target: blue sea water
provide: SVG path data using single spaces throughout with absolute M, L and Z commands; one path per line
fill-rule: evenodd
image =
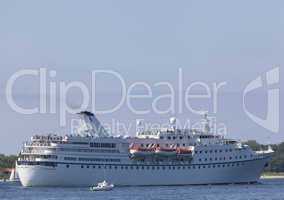
M 10 183 L 0 183 L 0 199 L 3 200 L 77 200 L 120 200 L 173 200 L 171 199 L 180 200 L 226 200 L 284 200 L 284 179 L 271 179 L 269 180 L 261 180 L 260 183 L 248 185 L 215 185 L 193 186 L 169 186 L 157 187 L 159 186 L 151 187 L 116 187 L 111 191 L 92 192 L 87 188 L 69 188 L 59 187 L 55 188 L 45 187 L 39 187 L 23 188 L 20 184 Z

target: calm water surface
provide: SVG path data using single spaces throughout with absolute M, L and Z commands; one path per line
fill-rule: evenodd
M 6 183 L 0 183 L 0 200 L 51 200 L 73 200 L 84 199 L 109 200 L 107 199 L 116 200 L 159 200 L 168 200 L 172 199 L 179 200 L 188 200 L 192 199 L 197 200 L 201 199 L 204 200 L 223 200 L 284 200 L 284 179 L 274 179 L 270 180 L 261 180 L 260 184 L 246 185 L 237 185 L 189 186 L 146 187 L 116 187 L 114 190 L 105 192 L 92 192 L 87 188 L 32 188 L 25 188 L 18 184 Z

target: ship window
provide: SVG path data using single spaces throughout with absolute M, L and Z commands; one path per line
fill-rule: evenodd
M 218 151 L 221 153 L 222 151 L 223 150 Z
M 144 147 L 144 144 L 141 144 L 141 147 Z
M 210 154 L 211 153 L 214 151 L 210 150 Z
M 171 169 L 171 166 L 169 166 L 169 169 Z
M 218 169 L 220 166 L 221 165 L 217 165 Z
M 242 156 L 238 157 L 241 159 L 242 159 Z
M 185 169 L 185 166 L 181 167 L 184 169 Z
M 229 149 L 230 152 L 232 152 L 232 149 Z
M 100 169 L 101 167 L 99 164 L 98 168 Z
M 207 158 L 205 158 L 205 161 L 207 161 Z
M 112 169 L 112 167 L 113 166 L 109 165 L 109 169 Z
M 200 169 L 201 167 L 199 164 L 198 168 Z
M 213 165 L 213 169 L 214 168 L 217 166 Z
M 82 166 L 81 164 L 81 168 L 84 168 L 83 164 Z
M 121 166 L 121 169 L 123 169 L 123 166 Z
M 211 168 L 211 165 L 208 165 L 208 168 Z
M 198 160 L 201 162 L 201 159 Z
M 142 166 L 141 169 L 144 169 L 144 166 Z
M 180 166 L 178 166 L 177 169 L 180 169 Z
M 199 152 L 202 153 L 202 151 Z
M 96 168 L 95 164 L 93 167 L 94 168 Z
M 210 158 L 210 161 L 212 161 L 212 158 Z
M 179 139 L 183 139 L 183 137 L 181 135 Z
M 156 167 L 152 166 L 152 170 L 156 169 L 154 168 Z
M 139 166 L 136 166 L 136 169 L 139 169 Z
M 164 139 L 164 137 L 162 136 L 160 136 L 160 139 Z
M 175 138 L 177 137 L 173 136 L 173 140 L 177 139 Z
M 128 169 L 128 166 L 125 166 L 125 169 Z
M 168 137 L 168 140 L 172 139 L 170 138 L 172 137 Z
M 193 166 L 193 169 L 195 169 L 195 166 Z
M 163 166 L 162 169 L 165 170 L 165 166 Z
M 66 168 L 69 168 L 69 165 L 66 165 Z
M 172 169 L 175 170 L 175 167 L 173 165 Z
M 227 167 L 230 167 L 230 164 L 227 164 Z
M 215 150 L 215 153 L 217 153 L 217 150 Z
M 233 157 L 229 157 L 230 161 L 232 158 Z
M 148 171 L 150 167 L 148 166 L 146 168 Z
M 160 147 L 160 144 L 157 144 L 157 147 Z
M 158 171 L 160 169 L 158 165 L 157 168 Z
M 218 159 L 219 158 L 215 158 L 216 162 Z
M 133 169 L 133 166 L 130 166 L 130 169 Z
M 204 168 L 206 168 L 205 164 L 203 167 Z
M 225 165 L 222 165 L 222 167 L 225 167 Z
M 207 151 L 204 152 L 207 153 Z
M 182 145 L 185 146 L 185 144 Z
M 227 148 L 225 151 L 226 152 L 228 152 Z
M 177 143 L 177 147 L 181 146 L 179 145 L 181 144 Z
M 88 164 L 87 167 L 88 168 L 89 168 Z
M 192 167 L 188 166 L 188 170 L 189 169 Z

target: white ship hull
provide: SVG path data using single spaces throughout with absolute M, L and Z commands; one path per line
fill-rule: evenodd
M 193 165 L 179 166 L 178 165 L 164 166 L 164 168 L 160 165 L 158 170 L 156 165 L 154 170 L 151 165 L 148 170 L 145 165 L 143 170 L 141 164 L 137 170 L 136 167 L 125 169 L 126 164 L 122 170 L 120 165 L 115 169 L 113 165 L 110 170 L 107 164 L 105 169 L 103 165 L 99 170 L 97 165 L 94 169 L 92 164 L 89 168 L 81 168 L 80 164 L 72 165 L 68 168 L 66 168 L 66 164 L 60 164 L 56 167 L 36 166 L 19 166 L 18 169 L 20 179 L 23 186 L 72 186 L 76 187 L 93 185 L 104 180 L 110 181 L 117 186 L 169 185 L 184 185 L 207 184 L 219 184 L 242 183 L 248 183 L 257 182 L 265 166 L 270 161 L 270 156 L 265 157 L 248 161 L 239 162 L 239 164 L 233 162 L 231 163 L 225 163 L 215 164 L 214 169 L 212 164 L 196 165 L 194 170 Z

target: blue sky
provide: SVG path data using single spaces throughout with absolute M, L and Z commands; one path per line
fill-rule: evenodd
M 51 70 L 56 70 L 58 80 L 82 80 L 88 82 L 91 71 L 97 69 L 109 69 L 117 71 L 130 82 L 139 81 L 144 81 L 150 84 L 157 81 L 170 80 L 175 86 L 178 67 L 182 68 L 187 81 L 203 80 L 207 82 L 220 81 L 227 81 L 226 92 L 240 92 L 249 81 L 277 65 L 281 68 L 284 64 L 284 11 L 284 2 L 280 0 L 268 1 L 255 0 L 247 1 L 243 0 L 233 1 L 218 0 L 214 1 L 168 1 L 164 0 L 150 1 L 39 1 L 11 1 L 0 1 L 0 76 L 1 110 L 0 117 L 5 123 L 2 127 L 0 146 L 0 152 L 9 153 L 16 153 L 22 141 L 26 139 L 36 131 L 46 132 L 56 130 L 56 116 L 23 116 L 13 112 L 7 104 L 5 97 L 6 82 L 13 73 L 20 69 L 46 67 Z M 21 96 L 19 101 L 26 99 L 31 95 L 37 95 L 37 86 L 28 81 L 24 81 L 15 90 L 15 94 Z M 243 115 L 239 115 L 234 118 L 238 123 L 232 130 L 236 132 L 245 130 L 266 132 L 255 125 L 248 127 L 242 123 L 247 120 Z M 102 87 L 98 87 L 98 92 L 113 94 L 119 89 L 110 81 L 105 81 Z M 265 141 L 264 137 L 253 133 L 248 137 Z M 279 133 L 273 142 L 281 141 L 284 137 Z M 112 116 L 106 115 L 101 118 L 108 120 Z M 230 119 L 230 116 L 223 115 L 223 119 Z M 158 121 L 160 117 L 156 116 L 152 118 Z M 235 137 L 244 138 L 235 133 Z

